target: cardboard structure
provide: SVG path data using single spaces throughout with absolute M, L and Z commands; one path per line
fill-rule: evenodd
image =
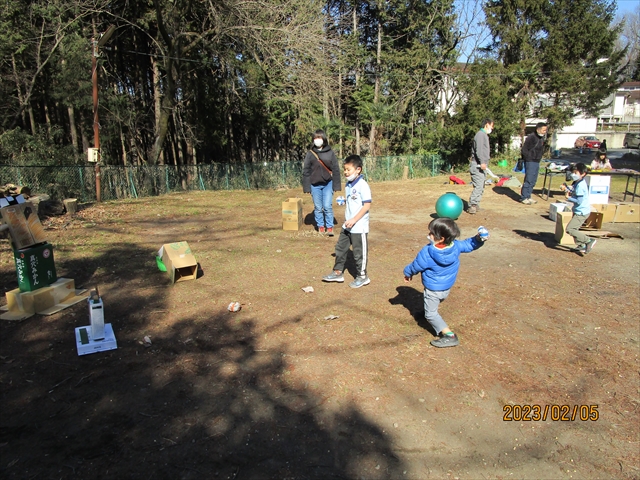
M 575 242 L 572 236 L 568 235 L 565 231 L 567 226 L 569 222 L 573 216 L 573 212 L 558 212 L 557 215 L 556 223 L 555 240 L 561 245 L 575 245 Z
M 178 282 L 189 280 L 195 280 L 197 277 L 197 262 L 187 242 L 183 241 L 163 245 L 158 253 L 169 274 L 172 284 Z
M 51 315 L 88 298 L 88 294 L 86 289 L 76 289 L 74 279 L 59 278 L 56 282 L 49 286 L 29 292 L 21 292 L 19 288 L 10 291 L 6 293 L 7 305 L 0 308 L 6 311 L 0 318 L 6 320 L 22 320 L 30 317 L 36 314 Z
M 3 222 L 7 225 L 12 241 L 14 249 L 19 250 L 47 241 L 44 229 L 37 214 L 37 208 L 30 202 L 25 201 L 21 194 L 17 196 L 5 198 L 3 204 L 9 203 L 0 209 L 0 216 Z
M 549 206 L 549 219 L 555 222 L 557 218 L 557 213 L 560 212 L 565 211 L 567 207 L 567 204 L 563 203 L 551 203 Z
M 300 230 L 303 220 L 303 200 L 300 198 L 290 198 L 286 201 L 282 202 L 282 220 L 283 230 L 290 230 L 295 231 Z
M 581 228 L 593 228 L 598 230 L 602 228 L 603 218 L 603 213 L 597 212 L 592 211 L 587 219 L 583 224 Z
M 614 218 L 617 208 L 617 204 L 591 204 L 591 210 L 604 214 L 603 215 L 602 223 L 606 223 L 613 222 Z
M 52 245 L 46 242 L 42 244 L 24 249 L 14 250 L 14 258 L 20 291 L 25 292 L 33 291 L 50 285 L 56 281 L 57 277 L 54 260 L 53 249 Z
M 628 203 L 618 203 L 616 207 L 615 213 L 612 222 L 617 223 L 630 223 L 628 222 L 636 223 L 640 223 L 640 210 L 638 204 Z

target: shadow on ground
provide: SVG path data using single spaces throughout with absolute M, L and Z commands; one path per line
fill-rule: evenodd
M 388 302 L 392 305 L 401 305 L 407 309 L 418 325 L 432 335 L 437 337 L 437 334 L 429 322 L 425 319 L 424 302 L 424 297 L 423 292 L 419 291 L 412 287 L 404 286 L 400 286 L 396 288 L 397 293 L 396 297 L 390 298 Z
M 516 229 L 513 232 L 520 236 L 527 239 L 540 242 L 544 244 L 547 248 L 555 250 L 564 251 L 571 251 L 572 246 L 559 245 L 555 238 L 555 234 L 550 232 L 530 232 L 522 230 Z
M 207 315 L 187 316 L 163 326 L 147 349 L 140 340 L 158 319 L 153 313 L 168 308 L 158 285 L 153 290 L 132 288 L 128 297 L 108 306 L 119 349 L 78 357 L 73 329 L 86 314 L 86 305 L 77 305 L 54 317 L 35 316 L 22 322 L 0 323 L 3 361 L 0 367 L 0 395 L 3 407 L 0 429 L 3 462 L 0 468 L 1 478 L 131 478 L 190 479 L 213 478 L 359 478 L 366 470 L 368 478 L 401 478 L 404 465 L 394 453 L 386 435 L 351 403 L 326 407 L 330 393 L 292 382 L 284 349 L 260 350 L 256 347 L 256 318 L 237 319 L 223 307 Z M 78 274 L 81 267 L 95 272 L 100 264 L 115 269 L 113 274 L 134 281 L 133 265 L 112 265 L 112 261 L 121 257 L 123 246 L 117 246 L 83 265 L 68 262 L 66 268 Z M 129 248 L 127 257 L 147 261 L 148 253 Z
M 494 188 L 493 186 L 493 191 L 498 194 L 506 196 L 518 203 L 520 202 L 520 194 L 513 190 L 512 188 L 508 187 L 501 187 L 495 186 Z

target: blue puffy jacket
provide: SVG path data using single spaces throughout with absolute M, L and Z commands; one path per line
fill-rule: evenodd
M 461 253 L 468 253 L 481 247 L 484 243 L 476 236 L 462 241 L 456 240 L 451 244 L 443 248 L 438 248 L 431 243 L 422 248 L 412 263 L 405 267 L 404 271 L 404 275 L 408 277 L 421 273 L 423 286 L 427 289 L 434 291 L 441 291 L 450 289 L 454 285 L 460 264 L 459 257 Z

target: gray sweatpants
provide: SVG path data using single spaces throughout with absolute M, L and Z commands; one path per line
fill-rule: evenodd
M 440 334 L 443 329 L 448 328 L 448 326 L 439 313 L 438 310 L 440 303 L 448 297 L 450 289 L 442 291 L 432 291 L 425 288 L 424 293 L 424 300 L 425 318 L 435 330 L 436 334 Z
M 572 218 L 567 225 L 566 229 L 566 233 L 573 237 L 576 244 L 579 245 L 588 243 L 590 240 L 590 238 L 578 229 L 582 226 L 589 216 L 590 215 L 580 215 L 574 214 Z
M 353 246 L 353 254 L 356 266 L 358 276 L 367 276 L 368 248 L 368 233 L 353 233 L 343 228 L 340 233 L 335 249 L 335 254 L 336 258 L 334 266 L 335 271 L 343 272 L 347 256 L 350 246 Z
M 470 163 L 470 169 L 471 179 L 473 186 L 473 190 L 470 196 L 469 205 L 473 205 L 477 206 L 481 201 L 485 186 L 486 175 L 484 170 L 481 169 L 479 164 L 473 159 Z

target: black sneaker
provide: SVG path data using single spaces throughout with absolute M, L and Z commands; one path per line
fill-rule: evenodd
M 447 347 L 453 347 L 459 345 L 459 340 L 456 334 L 450 335 L 445 334 L 438 338 L 431 341 L 430 344 L 436 347 L 442 348 Z
M 584 254 L 586 255 L 586 254 L 590 253 L 590 252 L 596 243 L 596 239 L 591 239 L 585 246 Z

